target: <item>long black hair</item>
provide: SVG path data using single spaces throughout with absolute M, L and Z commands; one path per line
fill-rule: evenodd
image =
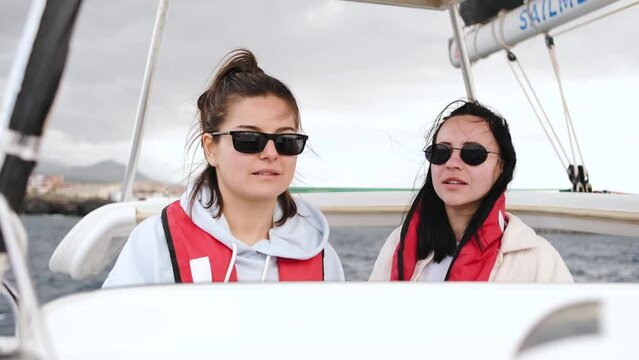
M 512 179 L 516 163 L 516 155 L 510 133 L 508 124 L 503 117 L 476 101 L 457 100 L 449 104 L 437 117 L 432 127 L 426 135 L 426 144 L 435 144 L 439 130 L 446 121 L 454 116 L 469 115 L 476 116 L 486 122 L 497 142 L 502 163 L 502 172 L 492 187 L 480 202 L 479 207 L 470 219 L 458 246 L 446 212 L 444 203 L 435 192 L 430 167 L 424 184 L 415 198 L 402 226 L 399 253 L 399 279 L 404 280 L 403 267 L 403 258 L 404 242 L 411 219 L 415 211 L 419 211 L 420 217 L 417 232 L 418 243 L 417 248 L 417 259 L 423 259 L 434 251 L 434 261 L 439 262 L 447 256 L 453 256 L 456 250 L 461 248 L 478 230 L 484 222 L 497 200 L 506 190 L 507 186 Z M 481 242 L 477 236 L 478 244 L 481 248 Z
M 216 132 L 225 121 L 230 105 L 236 101 L 245 98 L 272 95 L 284 101 L 288 106 L 294 117 L 296 127 L 300 128 L 300 115 L 297 103 L 292 93 L 284 83 L 268 75 L 258 66 L 256 58 L 248 49 L 237 49 L 230 52 L 209 86 L 199 97 L 197 103 L 200 116 L 196 138 L 201 138 L 203 134 Z M 190 209 L 196 200 L 198 194 L 203 187 L 208 186 L 211 191 L 211 198 L 205 203 L 205 207 L 210 207 L 216 202 L 218 207 L 217 218 L 221 215 L 224 204 L 219 187 L 215 168 L 209 164 L 196 179 L 190 199 Z M 289 191 L 287 190 L 279 195 L 277 200 L 282 210 L 282 217 L 276 221 L 274 225 L 281 225 L 289 218 L 294 216 L 297 212 L 297 207 Z M 214 137 L 212 141 L 220 141 Z

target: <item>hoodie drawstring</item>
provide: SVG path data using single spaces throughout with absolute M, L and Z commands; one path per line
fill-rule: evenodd
M 224 281 L 225 283 L 229 282 L 236 260 L 237 246 L 234 241 L 232 244 L 232 254 L 231 258 L 225 277 Z M 264 282 L 268 274 L 269 266 L 271 255 L 267 255 L 263 268 L 260 281 Z
M 267 276 L 269 268 L 270 258 L 271 260 L 271 255 L 267 255 L 263 268 L 261 277 L 260 282 L 264 282 Z
M 232 244 L 232 254 L 230 262 L 228 267 L 227 270 L 224 281 L 225 283 L 229 282 L 232 271 L 233 271 L 236 259 L 237 250 L 237 246 L 234 241 Z

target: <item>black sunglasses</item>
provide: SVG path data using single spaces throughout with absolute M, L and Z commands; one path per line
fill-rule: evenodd
M 434 144 L 427 147 L 424 151 L 426 158 L 431 164 L 438 165 L 444 164 L 449 160 L 452 155 L 453 150 L 460 150 L 460 157 L 467 165 L 474 166 L 482 164 L 487 158 L 489 153 L 496 154 L 500 153 L 487 151 L 481 144 L 467 144 L 461 148 L 456 148 L 443 144 Z
M 263 151 L 268 141 L 273 140 L 276 149 L 279 154 L 291 156 L 300 154 L 304 149 L 306 141 L 308 137 L 307 135 L 292 133 L 286 133 L 270 134 L 252 131 L 230 131 L 226 132 L 217 132 L 211 133 L 212 136 L 231 135 L 234 149 L 239 152 L 249 154 L 255 154 Z

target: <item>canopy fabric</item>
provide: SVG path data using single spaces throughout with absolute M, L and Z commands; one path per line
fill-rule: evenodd
M 439 10 L 446 10 L 449 4 L 459 2 L 454 0 L 348 0 L 351 1 L 393 5 L 420 8 Z
M 490 1 L 480 0 L 466 0 L 460 4 L 460 14 L 466 27 L 472 25 L 479 23 L 485 23 L 494 17 L 502 10 L 510 10 L 523 5 L 524 1 L 522 0 L 494 0 Z

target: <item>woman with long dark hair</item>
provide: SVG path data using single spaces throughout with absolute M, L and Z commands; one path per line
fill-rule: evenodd
M 456 101 L 447 106 L 437 119 L 427 137 L 429 145 L 425 150 L 425 155 L 430 164 L 425 183 L 414 200 L 402 226 L 393 231 L 381 250 L 374 267 L 370 280 L 461 281 L 546 282 L 572 282 L 573 278 L 559 254 L 551 245 L 515 216 L 505 212 L 505 190 L 513 177 L 516 161 L 516 156 L 508 125 L 504 118 L 476 101 Z
M 134 229 L 103 287 L 156 283 L 236 281 L 344 280 L 343 268 L 337 254 L 328 242 L 329 228 L 325 217 L 315 208 L 302 200 L 293 198 L 288 189 L 295 173 L 297 157 L 304 149 L 308 136 L 301 133 L 299 109 L 292 93 L 282 82 L 264 73 L 251 51 L 239 49 L 230 53 L 211 83 L 197 101 L 200 116 L 197 137 L 200 141 L 207 164 L 205 168 L 179 200 L 165 208 L 161 214 L 147 219 Z

